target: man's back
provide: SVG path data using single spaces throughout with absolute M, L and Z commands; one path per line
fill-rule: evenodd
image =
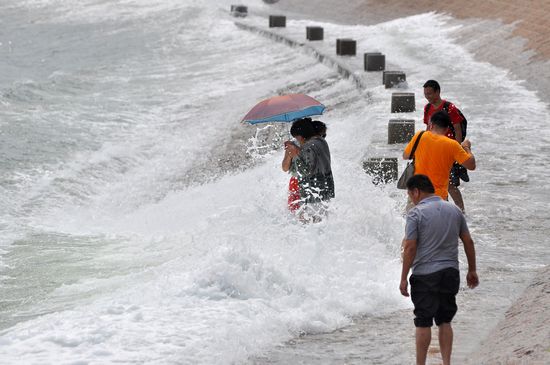
M 313 137 L 303 145 L 300 154 L 296 160 L 296 167 L 298 171 L 298 176 L 300 183 L 300 188 L 301 194 L 307 203 L 316 202 L 322 200 L 328 200 L 335 197 L 333 176 L 332 176 L 330 151 L 327 143 L 325 139 L 321 137 Z
M 424 275 L 438 271 L 447 268 L 454 268 L 458 270 L 458 238 L 460 234 L 468 231 L 467 225 L 464 216 L 454 204 L 442 200 L 438 195 L 423 199 L 417 206 L 410 210 L 407 216 L 406 233 L 406 239 L 415 239 L 417 242 L 417 251 L 413 265 L 413 274 L 418 275 Z
M 326 174 L 331 173 L 331 159 L 329 146 L 324 138 L 316 136 L 307 141 L 303 146 L 304 152 L 312 162 L 311 165 L 312 170 L 311 173 L 316 174 Z
M 426 131 L 422 136 L 415 152 L 415 174 L 420 174 L 427 175 L 432 182 L 435 188 L 435 193 L 444 199 L 447 199 L 448 194 L 447 187 L 448 189 L 449 174 L 452 166 L 455 161 L 461 164 L 470 158 L 470 155 L 463 149 L 459 143 L 445 136 Z M 405 149 L 406 153 L 410 154 L 413 146 L 420 132 L 419 131 L 411 140 Z

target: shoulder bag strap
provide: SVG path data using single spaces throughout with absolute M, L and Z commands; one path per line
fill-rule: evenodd
M 411 151 L 411 153 L 409 159 L 414 159 L 414 154 L 416 150 L 420 140 L 422 136 L 425 131 L 422 131 L 418 136 L 415 142 Z

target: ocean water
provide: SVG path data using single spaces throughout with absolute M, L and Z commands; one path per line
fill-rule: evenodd
M 390 186 L 376 187 L 360 168 L 365 154 L 398 153 L 402 146 L 385 146 L 385 126 L 389 117 L 389 93 L 379 84 L 379 74 L 367 77 L 369 88 L 362 90 L 304 52 L 236 28 L 228 14 L 229 1 L 197 3 L 193 1 L 87 0 L 72 3 L 54 0 L 5 1 L 0 4 L 1 23 L 0 38 L 0 190 L 0 364 L 96 364 L 121 363 L 218 364 L 244 363 L 259 356 L 266 356 L 286 341 L 331 332 L 353 324 L 357 317 L 382 317 L 411 307 L 397 290 L 400 269 L 399 250 L 404 224 L 403 216 L 404 194 Z M 507 72 L 477 61 L 453 39 L 459 28 L 446 17 L 426 14 L 369 27 L 325 24 L 327 34 L 351 34 L 364 44 L 383 51 L 395 67 L 406 69 L 409 87 L 417 93 L 417 109 L 422 110 L 421 82 L 429 78 L 444 80 L 444 95 L 459 105 L 469 118 L 469 132 L 479 166 L 465 192 L 468 218 L 478 246 L 480 274 L 485 274 L 487 285 L 466 300 L 489 317 L 477 326 L 490 324 L 495 303 L 505 307 L 533 270 L 548 262 L 549 252 L 544 240 L 549 231 L 546 159 L 550 141 L 547 106 Z M 328 105 L 323 119 L 327 124 L 337 191 L 327 220 L 315 225 L 300 225 L 286 210 L 287 175 L 280 171 L 282 127 L 271 144 L 252 138 L 267 131 L 242 125 L 239 120 L 258 100 L 282 92 L 305 92 Z M 289 21 L 288 33 L 292 36 L 307 23 L 299 19 Z M 392 345 L 380 340 L 372 351 L 393 353 Z M 268 5 L 251 0 L 250 11 L 267 12 Z M 245 20 L 253 24 L 262 21 L 253 16 Z

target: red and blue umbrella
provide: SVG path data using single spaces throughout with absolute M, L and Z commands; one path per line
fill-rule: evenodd
M 302 94 L 289 94 L 287 95 L 277 96 L 262 101 L 252 108 L 243 119 L 243 121 L 252 124 L 275 122 L 292 122 L 301 118 L 322 114 L 325 108 L 325 106 L 310 96 Z

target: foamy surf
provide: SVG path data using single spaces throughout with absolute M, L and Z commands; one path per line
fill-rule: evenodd
M 73 7 L 53 1 L 33 1 L 21 8 L 13 3 L 1 10 L 17 15 L 7 29 L 14 29 L 27 10 L 41 21 L 31 31 L 45 30 L 41 45 L 59 37 L 52 47 L 65 57 L 47 56 L 43 75 L 31 62 L 18 68 L 30 81 L 4 76 L 10 86 L 2 93 L 4 127 L 10 125 L 11 157 L 4 168 L 1 223 L 8 233 L 3 240 L 1 356 L 8 363 L 58 362 L 143 363 L 240 363 L 300 334 L 325 333 L 351 324 L 355 315 L 378 316 L 411 307 L 397 292 L 403 194 L 392 187 L 375 187 L 360 168 L 365 153 L 399 152 L 384 145 L 390 95 L 377 83 L 365 94 L 307 55 L 235 28 L 224 7 L 183 3 L 147 4 L 143 1 L 85 3 Z M 417 87 L 428 77 L 445 78 L 444 93 L 475 118 L 470 130 L 476 153 L 487 165 L 477 172 L 465 195 L 485 267 L 504 260 L 508 269 L 523 270 L 540 262 L 543 246 L 523 253 L 521 264 L 509 260 L 518 253 L 505 232 L 486 232 L 491 216 L 519 226 L 523 212 L 539 212 L 544 203 L 526 199 L 527 195 L 543 197 L 536 182 L 544 178 L 538 144 L 547 141 L 545 106 L 502 70 L 477 62 L 453 40 L 453 28 L 446 17 L 427 14 L 370 27 L 347 27 L 324 23 L 331 34 L 347 33 L 386 53 L 396 65 L 411 70 L 407 75 L 410 87 Z M 181 184 L 192 167 L 205 163 L 226 142 L 248 108 L 263 97 L 287 89 L 309 93 L 330 107 L 322 119 L 327 122 L 337 191 L 327 221 L 305 227 L 289 217 L 285 206 L 288 177 L 280 171 L 280 152 L 268 150 L 249 170 L 227 173 L 200 184 Z M 528 172 L 518 176 L 530 194 L 501 183 L 508 174 L 504 163 L 524 163 Z M 45 51 L 15 48 L 15 60 L 29 54 L 39 62 Z M 527 143 L 507 146 L 507 155 L 495 154 L 502 142 L 519 136 Z M 448 57 L 460 58 L 449 73 Z M 501 139 L 492 138 L 505 120 Z M 295 20 L 290 27 L 302 27 L 307 21 Z M 498 277 L 497 270 L 487 269 L 486 276 Z M 489 301 L 480 309 L 487 311 L 495 304 Z M 103 49 L 99 55 L 81 49 Z M 389 330 L 374 323 L 373 331 Z M 71 38 L 62 38 L 70 24 Z M 518 115 L 518 120 L 505 122 L 510 115 Z M 417 94 L 417 110 L 424 102 Z M 441 31 L 433 38 L 432 26 Z M 379 347 L 392 348 L 381 340 Z

